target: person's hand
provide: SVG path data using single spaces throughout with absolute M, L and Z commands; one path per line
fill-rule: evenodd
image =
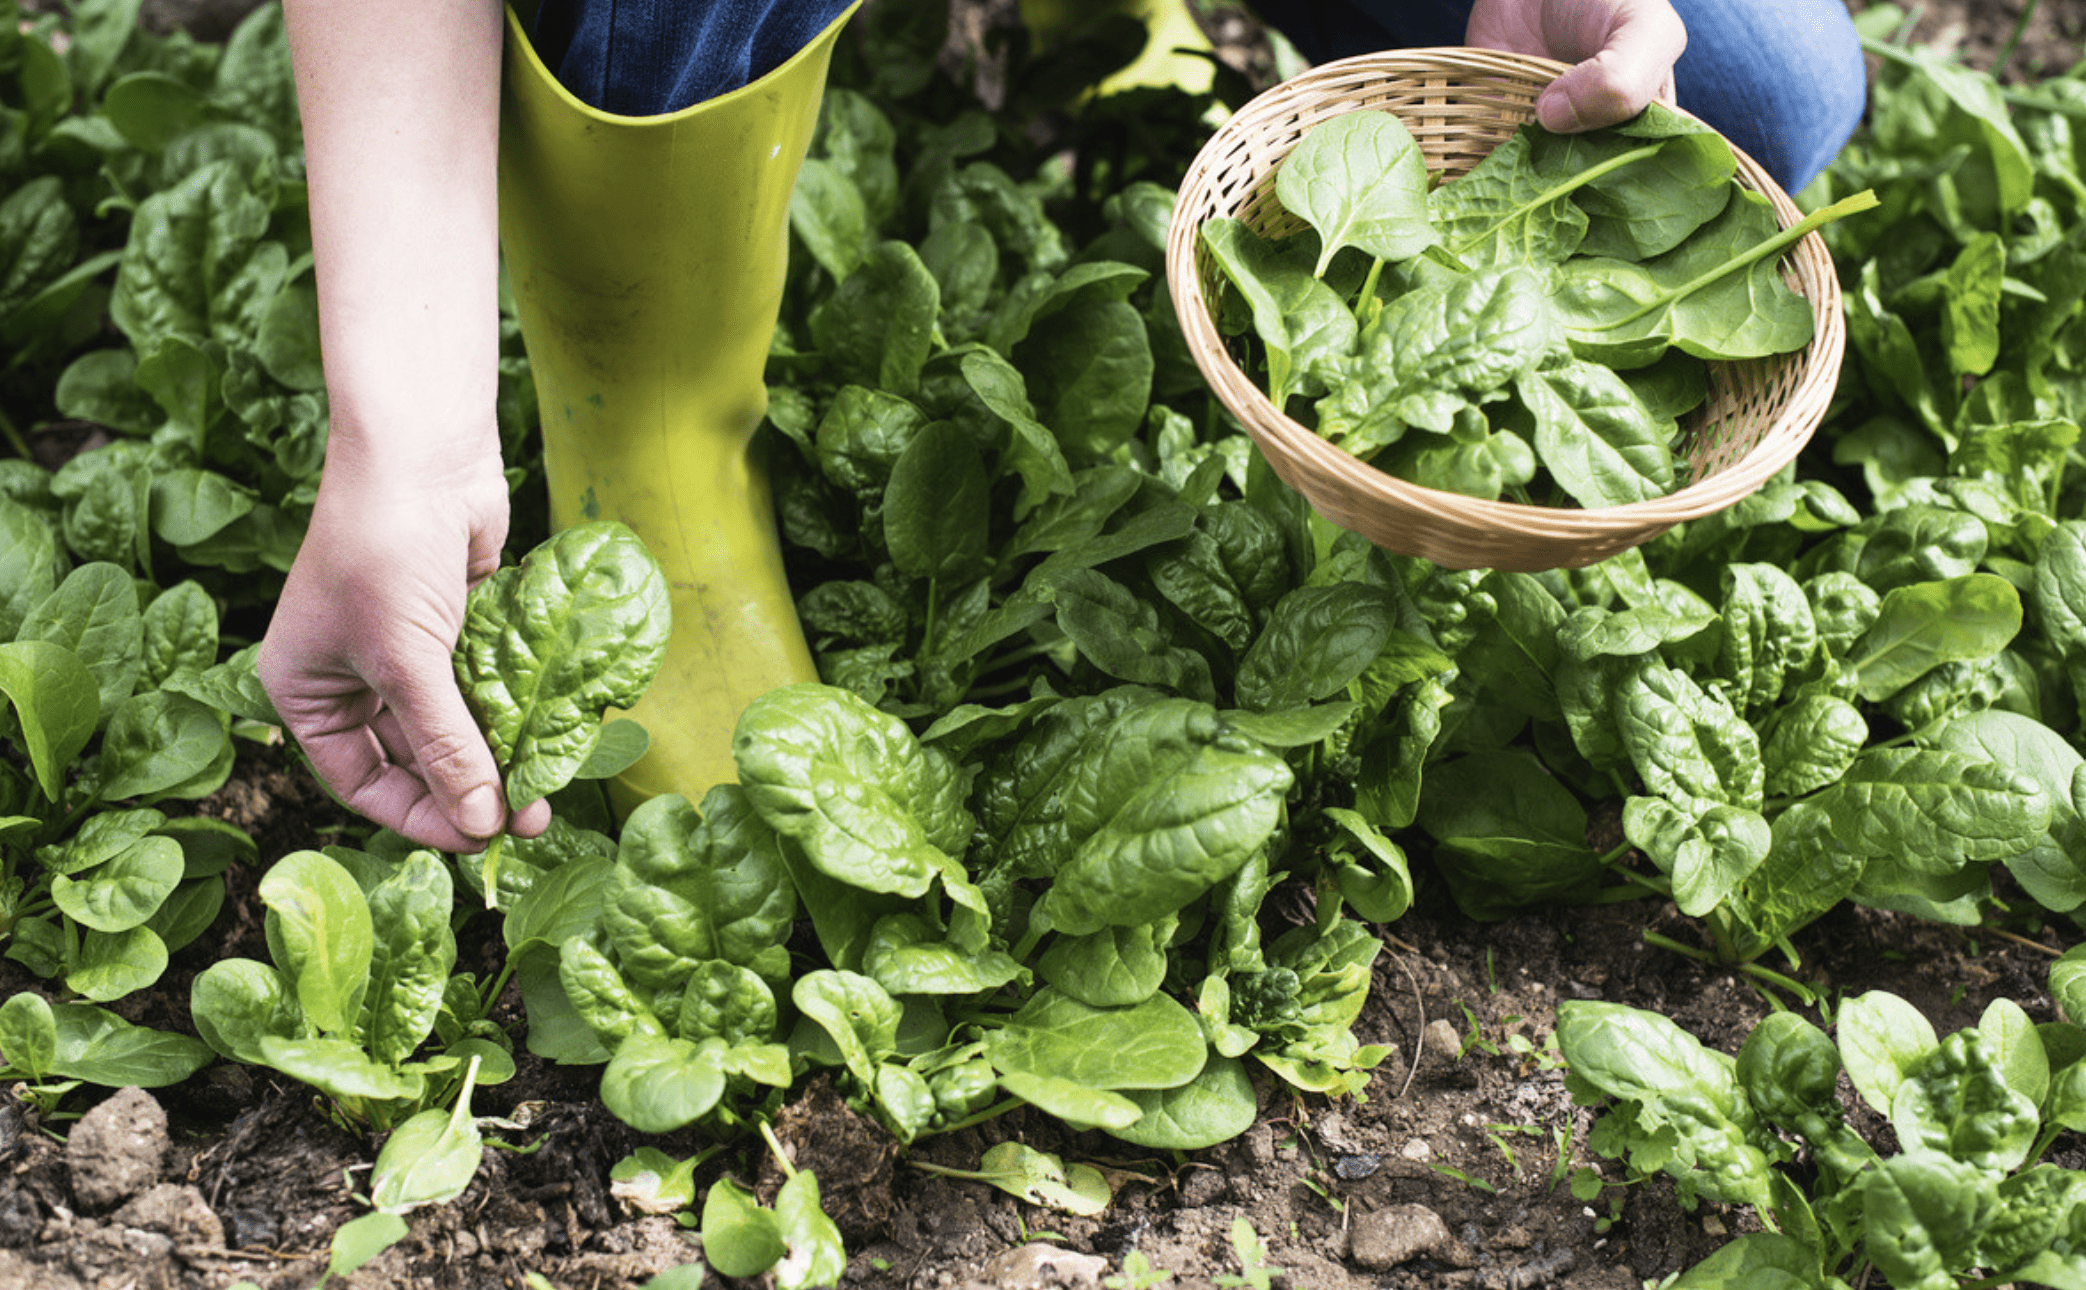
M 1571 132 L 1619 123 L 1638 113 L 1653 99 L 1671 102 L 1674 96 L 1673 69 L 1687 42 L 1684 25 L 1667 0 L 1475 0 L 1465 37 L 1471 45 L 1550 57 L 1575 65 L 1546 88 L 1536 102 L 1538 120 L 1549 130 Z
M 310 526 L 261 647 L 258 672 L 281 717 L 322 778 L 349 808 L 418 842 L 448 851 L 476 851 L 504 827 L 523 837 L 540 833 L 550 821 L 548 803 L 528 804 L 509 818 L 494 759 L 456 684 L 451 657 L 462 622 L 467 587 L 496 569 L 508 522 L 507 491 L 496 449 L 449 473 L 423 464 L 376 466 L 346 452 L 330 454 Z

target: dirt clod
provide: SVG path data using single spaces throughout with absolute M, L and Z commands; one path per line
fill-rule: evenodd
M 87 1112 L 69 1135 L 66 1152 L 74 1196 L 85 1211 L 100 1212 L 136 1195 L 158 1180 L 162 1161 L 169 1144 L 166 1115 L 158 1102 L 140 1088 L 126 1088 Z
M 221 1247 L 224 1242 L 224 1226 L 193 1185 L 161 1183 L 152 1186 L 125 1204 L 110 1217 L 111 1224 L 162 1233 L 179 1245 Z
M 1449 1244 L 1453 1238 L 1442 1218 L 1428 1207 L 1417 1204 L 1404 1204 L 1357 1216 L 1351 1229 L 1349 1254 L 1352 1262 L 1364 1268 L 1386 1271 L 1420 1255 L 1431 1253 Z

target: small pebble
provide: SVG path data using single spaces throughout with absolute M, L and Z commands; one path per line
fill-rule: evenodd
M 1461 1051 L 1461 1037 L 1452 1024 L 1445 1019 L 1437 1018 L 1426 1026 L 1423 1032 L 1424 1049 L 1427 1055 L 1439 1060 L 1454 1061 Z
M 1351 1181 L 1367 1178 L 1379 1171 L 1382 1163 L 1381 1156 L 1374 1154 L 1363 1153 L 1338 1156 L 1334 1162 L 1334 1173 L 1342 1179 Z

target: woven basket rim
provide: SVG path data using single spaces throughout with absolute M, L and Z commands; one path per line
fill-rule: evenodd
M 1320 65 L 1262 93 L 1224 123 L 1198 153 L 1180 187 L 1165 251 L 1169 290 L 1192 353 L 1221 401 L 1243 398 L 1249 406 L 1230 408 L 1257 440 L 1266 435 L 1280 449 L 1331 474 L 1349 477 L 1388 501 L 1421 512 L 1447 512 L 1500 533 L 1570 541 L 1609 539 L 1643 529 L 1646 537 L 1680 522 L 1712 514 L 1755 492 L 1794 459 L 1811 437 L 1836 384 L 1845 335 L 1832 259 L 1815 229 L 1781 254 L 1782 263 L 1798 265 L 1799 289 L 1812 306 L 1815 334 L 1800 355 L 1805 367 L 1801 377 L 1780 399 L 1773 420 L 1741 458 L 1662 497 L 1605 507 L 1550 506 L 1479 498 L 1413 484 L 1349 454 L 1276 408 L 1256 383 L 1246 379 L 1217 332 L 1195 259 L 1200 223 L 1187 213 L 1200 205 L 1213 169 L 1240 141 L 1316 102 L 1357 99 L 1355 90 L 1325 88 L 1367 74 L 1376 85 L 1416 84 L 1421 75 L 1476 73 L 1548 81 L 1569 65 L 1539 56 L 1462 46 L 1444 46 L 1369 53 Z M 1802 217 L 1790 198 L 1744 150 L 1733 145 L 1740 182 L 1769 199 L 1784 229 Z M 1222 367 L 1236 375 L 1235 383 L 1219 380 Z

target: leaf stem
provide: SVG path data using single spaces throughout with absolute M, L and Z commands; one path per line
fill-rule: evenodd
M 1738 965 L 1740 971 L 1759 982 L 1788 991 L 1807 1006 L 1815 1004 L 1817 1000 L 1816 992 L 1800 982 L 1755 962 L 1743 962 Z
M 516 961 L 514 955 L 510 954 L 505 960 L 501 970 L 490 984 L 488 989 L 480 996 L 479 1009 L 481 1016 L 489 1013 L 497 1001 L 505 985 L 515 971 Z
M 2042 944 L 2031 939 L 1998 927 L 1984 926 L 1979 929 L 1982 933 L 1992 935 L 2031 950 L 2053 957 L 2061 957 L 2064 951 Z
M 1646 943 L 1681 955 L 1706 964 L 1714 962 L 1713 957 L 1709 952 L 1683 944 L 1651 929 L 1644 929 L 1641 937 Z
M 1032 914 L 1022 940 L 1010 950 L 1010 956 L 1018 962 L 1025 962 L 1040 940 L 1050 929 L 1045 921 L 1036 917 Z
M 491 840 L 483 857 L 482 872 L 485 900 L 485 906 L 488 910 L 496 908 L 496 899 L 497 891 L 496 880 L 498 859 L 507 835 L 504 829 Z
M 1041 655 L 1047 654 L 1055 647 L 1053 643 L 1031 642 L 1020 647 L 1009 650 L 988 660 L 980 669 L 980 675 L 989 675 Z
M 1460 257 L 1485 241 L 1518 218 L 1622 167 L 1655 155 L 1668 141 L 1661 139 L 1624 153 L 1576 173 L 1535 198 L 1516 207 L 1508 214 L 1471 237 L 1457 244 L 1452 252 Z
M 1356 300 L 1355 310 L 1361 325 L 1366 326 L 1373 322 L 1381 307 L 1375 304 L 1376 293 L 1386 261 L 1381 257 L 1377 257 L 1364 279 Z M 1370 315 L 1365 318 L 1359 316 L 1365 309 Z
M 797 1171 L 775 1134 L 771 1124 L 766 1118 L 757 1121 L 759 1132 L 774 1156 L 786 1180 L 794 1177 Z
M 1009 1097 L 957 1122 L 932 1132 L 937 1134 L 954 1132 L 980 1124 L 1004 1114 L 1024 1104 L 1020 1098 Z
M 2048 98 L 2031 91 L 1998 86 L 2000 97 L 2011 106 L 2023 107 L 2086 120 L 2086 102 L 2070 102 Z M 1917 69 L 1924 69 L 1935 60 L 1889 42 L 1864 37 L 1860 42 L 1863 50 L 1885 60 Z M 2029 9 L 2035 7 L 2032 0 Z
M 30 448 L 24 436 L 11 418 L 5 413 L 4 409 L 0 409 L 0 435 L 4 435 L 9 446 L 24 460 L 31 460 L 32 456 Z
M 1726 964 L 1740 963 L 1742 957 L 1738 952 L 1730 924 L 1730 916 L 1721 908 L 1711 910 L 1704 920 L 1710 931 L 1719 962 Z
M 1749 268 L 1760 260 L 1779 253 L 1816 229 L 1843 217 L 1878 207 L 1881 203 L 1872 189 L 1865 189 L 1815 212 L 1737 256 L 1639 306 L 1636 310 L 1615 319 L 1584 329 L 1589 332 L 1605 332 L 1631 324 L 1735 272 Z

